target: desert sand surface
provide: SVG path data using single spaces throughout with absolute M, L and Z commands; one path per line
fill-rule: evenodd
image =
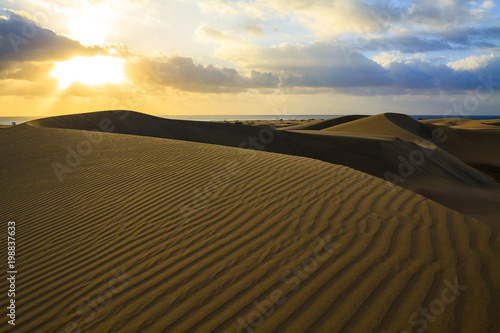
M 461 118 L 440 118 L 442 119 L 421 120 L 420 122 L 424 124 L 431 124 L 456 128 L 463 129 L 486 129 L 497 130 L 500 125 L 500 119 L 491 119 L 481 120 Z
M 234 332 L 500 332 L 500 244 L 497 182 L 446 150 L 447 146 L 411 142 L 416 137 L 429 139 L 429 127 L 457 131 L 443 124 L 410 122 L 404 116 L 396 115 L 354 118 L 345 122 L 314 123 L 315 128 L 272 130 L 268 127 L 161 119 L 135 112 L 109 111 L 42 119 L 0 130 L 1 221 L 16 221 L 19 286 L 16 303 L 18 314 L 15 330 L 21 332 Z M 427 158 L 396 186 L 383 178 L 386 171 L 398 174 L 400 158 L 419 150 Z M 373 118 L 377 124 L 393 119 L 384 133 L 365 124 L 357 133 L 348 123 Z M 498 142 L 491 141 L 490 152 L 498 148 Z M 480 133 L 481 141 L 496 139 Z M 2 290 L 9 290 L 5 278 L 1 284 Z M 1 246 L 7 247 L 5 234 Z M 455 137 L 468 140 L 459 133 Z
M 352 116 L 308 122 L 300 129 L 293 127 L 282 127 L 275 131 L 272 127 L 266 126 L 164 119 L 136 112 L 127 112 L 125 121 L 121 119 L 123 113 L 110 111 L 47 118 L 28 122 L 32 126 L 86 130 L 98 129 L 100 120 L 106 118 L 113 122 L 114 133 L 148 136 L 254 149 L 277 153 L 313 158 L 330 163 L 344 165 L 391 182 L 421 194 L 435 201 L 469 216 L 479 219 L 500 231 L 500 186 L 495 180 L 440 147 L 442 143 L 435 143 L 438 139 L 442 140 L 447 133 L 433 137 L 433 129 L 427 129 L 419 122 L 406 115 L 400 114 L 383 114 L 370 117 L 364 116 Z M 466 151 L 477 157 L 482 153 L 487 154 L 486 159 L 496 159 L 491 152 L 500 147 L 500 131 L 496 131 L 487 144 L 486 151 L 475 152 L 475 143 L 471 143 L 472 148 Z M 335 127 L 340 127 L 343 131 L 335 131 Z M 473 164 L 490 165 L 486 162 Z M 445 143 L 449 146 L 453 146 L 452 142 Z M 467 131 L 473 135 L 476 131 Z
M 441 144 L 441 147 L 470 165 L 487 165 L 500 168 L 500 125 L 500 120 L 469 120 L 460 125 L 450 126 L 440 123 L 423 124 L 430 132 L 437 129 L 441 129 L 448 139 Z

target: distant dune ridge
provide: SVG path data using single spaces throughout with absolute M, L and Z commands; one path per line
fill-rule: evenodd
M 16 295 L 18 314 L 16 332 L 182 332 L 186 331 L 213 332 L 366 332 L 373 331 L 396 332 L 500 332 L 500 251 L 498 182 L 465 163 L 498 166 L 494 157 L 473 156 L 479 141 L 488 144 L 492 155 L 499 146 L 494 129 L 459 129 L 446 124 L 408 120 L 404 115 L 385 114 L 372 117 L 355 117 L 279 130 L 266 127 L 170 120 L 127 111 L 107 111 L 42 119 L 0 130 L 1 221 L 16 220 L 18 245 L 18 270 L 23 282 Z M 453 139 L 467 142 L 461 156 L 455 155 Z M 386 180 L 388 173 L 404 180 L 394 185 Z M 1 290 L 8 290 L 7 280 L 2 280 Z M 476 132 L 478 142 L 467 143 Z M 4 319 L 2 332 L 9 327 Z

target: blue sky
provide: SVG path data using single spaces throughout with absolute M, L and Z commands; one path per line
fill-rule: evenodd
M 434 0 L 398 1 L 327 0 L 211 1 L 181 0 L 97 0 L 77 2 L 66 0 L 2 0 L 0 15 L 0 101 L 3 115 L 45 115 L 115 108 L 128 108 L 153 114 L 372 114 L 389 111 L 416 114 L 445 114 L 463 104 L 469 114 L 499 114 L 500 62 L 500 4 L 496 1 Z M 89 61 L 87 74 L 76 68 L 64 77 L 54 75 L 58 63 L 72 60 L 76 57 L 111 57 L 119 59 L 123 67 L 123 74 L 110 73 Z M 87 79 L 92 68 L 96 69 L 97 80 Z M 12 36 L 19 36 L 18 48 L 13 47 Z M 36 33 L 30 35 L 28 27 L 35 27 Z

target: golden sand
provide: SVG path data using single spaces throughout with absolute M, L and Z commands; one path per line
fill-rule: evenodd
M 398 187 L 383 179 L 385 170 L 398 171 L 398 157 L 421 147 L 399 137 L 396 126 L 380 137 L 381 133 L 335 131 L 330 127 L 273 132 L 273 141 L 256 126 L 160 120 L 143 114 L 106 112 L 39 120 L 0 131 L 2 191 L 0 221 L 16 220 L 20 287 L 16 295 L 17 315 L 16 332 L 182 332 L 186 331 L 213 332 L 370 332 L 412 332 L 424 329 L 428 332 L 495 332 L 500 330 L 500 238 L 494 196 L 491 203 L 480 201 L 499 189 L 496 182 L 439 147 Z M 449 192 L 458 191 L 465 214 L 427 198 L 433 195 L 446 204 Z M 263 151 L 236 148 L 243 142 L 250 146 L 248 135 L 255 135 Z M 103 125 L 114 133 L 85 132 Z M 483 213 L 484 221 L 471 217 Z M 412 191 L 412 187 L 420 189 L 424 196 Z M 4 279 L 0 290 L 9 289 Z M 351 121 L 368 121 L 371 117 Z

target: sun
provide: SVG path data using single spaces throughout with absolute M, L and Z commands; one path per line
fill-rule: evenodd
M 54 68 L 51 72 L 51 75 L 59 80 L 59 87 L 60 89 L 68 87 L 74 82 L 78 82 L 90 85 L 94 85 L 106 83 L 113 83 L 118 84 L 123 82 L 126 80 L 123 68 L 124 60 L 119 58 L 104 56 L 96 56 L 92 57 L 77 57 L 65 62 L 57 62 Z

